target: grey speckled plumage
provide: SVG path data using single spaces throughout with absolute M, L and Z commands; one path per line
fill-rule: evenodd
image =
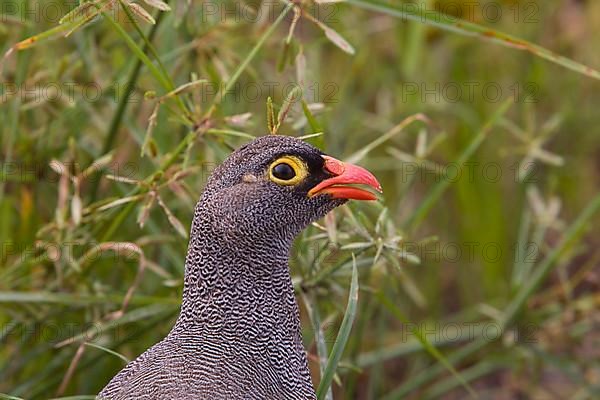
M 268 399 L 316 399 L 301 338 L 299 314 L 288 267 L 288 255 L 295 236 L 309 224 L 345 201 L 327 196 L 306 196 L 309 189 L 330 176 L 324 168 L 322 153 L 310 145 L 292 137 L 271 135 L 259 138 L 235 151 L 211 176 L 195 209 L 185 267 L 183 300 L 178 321 L 167 336 L 121 370 L 97 396 L 101 399 Z M 310 173 L 302 182 L 294 186 L 278 185 L 267 178 L 268 167 L 277 157 L 294 154 L 305 161 Z

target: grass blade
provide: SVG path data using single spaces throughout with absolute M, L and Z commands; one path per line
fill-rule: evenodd
M 477 398 L 476 393 L 462 376 L 437 348 L 433 346 L 421 332 L 419 328 L 415 326 L 415 330 L 413 332 L 425 350 L 430 354 L 441 364 L 445 367 L 473 398 Z M 397 306 L 394 304 L 380 292 L 378 292 L 377 299 L 392 312 L 394 316 L 404 324 L 408 325 L 411 323 L 404 316 Z
M 152 44 L 149 39 L 144 34 L 131 13 L 126 4 L 124 4 L 122 0 L 119 0 L 120 3 L 129 20 L 136 30 L 142 39 L 144 43 L 144 49 L 141 51 L 145 54 L 144 50 L 148 49 L 155 59 L 162 74 L 168 82 L 170 89 L 169 93 L 177 94 L 176 91 L 175 85 L 173 81 L 170 77 L 166 69 L 162 63 L 160 57 Z M 179 106 L 184 113 L 188 112 L 187 111 L 181 99 L 177 95 L 175 98 Z M 159 12 L 159 16 L 163 15 Z M 131 5 L 136 3 L 130 3 Z M 158 17 L 155 22 L 158 21 Z
M 346 2 L 362 8 L 380 12 L 391 16 L 419 22 L 453 32 L 468 36 L 473 36 L 487 41 L 491 41 L 501 45 L 529 52 L 539 57 L 589 77 L 600 80 L 600 71 L 555 53 L 543 47 L 530 42 L 502 32 L 444 14 L 431 9 L 423 10 L 412 7 L 405 7 L 387 4 L 371 0 L 346 0 Z
M 150 72 L 161 85 L 166 92 L 169 92 L 175 89 L 169 77 L 164 75 L 162 71 L 157 67 L 137 44 L 129 35 L 109 14 L 102 12 L 103 17 L 122 38 L 130 49 L 144 64 L 148 68 Z
M 215 107 L 222 102 L 224 98 L 232 89 L 242 73 L 247 67 L 251 61 L 262 47 L 268 37 L 270 37 L 276 28 L 283 20 L 294 5 L 293 3 L 288 3 L 287 5 L 274 22 L 269 27 L 259 39 L 256 44 L 237 69 L 226 84 L 224 89 L 220 92 L 218 97 L 213 104 L 209 113 L 210 114 Z
M 19 397 L 8 395 L 9 394 L 0 393 L 0 399 L 5 400 L 24 400 L 24 399 Z
M 303 112 L 311 128 L 313 133 L 317 133 L 322 132 L 322 128 L 310 110 L 308 106 L 308 105 L 304 99 L 302 99 L 301 102 Z
M 302 295 L 310 320 L 312 324 L 319 362 L 320 372 L 322 376 L 327 366 L 327 347 L 324 336 L 320 314 L 315 304 L 313 307 L 313 302 L 310 301 L 308 296 Z M 325 395 L 324 400 L 333 400 L 333 397 L 331 388 L 330 386 Z
M 211 128 L 206 131 L 207 134 L 223 135 L 239 137 L 252 140 L 253 139 L 255 139 L 255 137 L 247 133 L 235 130 L 227 129 L 217 129 Z
M 528 299 L 542 282 L 545 277 L 549 274 L 556 262 L 563 252 L 572 242 L 576 237 L 587 225 L 591 221 L 593 216 L 600 210 L 600 195 L 597 195 L 580 214 L 566 232 L 560 243 L 556 246 L 550 252 L 533 272 L 530 277 L 523 285 L 505 310 L 504 316 L 501 322 L 501 326 L 506 327 L 514 318 L 525 304 Z
M 20 50 L 25 50 L 46 40 L 57 38 L 60 36 L 68 36 L 71 32 L 87 23 L 97 16 L 101 12 L 110 7 L 110 3 L 106 3 L 102 5 L 95 4 L 96 10 L 90 14 L 86 14 L 76 17 L 73 14 L 70 19 L 68 14 L 62 18 L 60 24 L 50 29 L 25 39 L 15 44 L 11 49 Z
M 514 99 L 507 99 L 484 125 L 480 131 L 464 150 L 456 161 L 457 165 L 461 165 L 468 161 L 490 133 L 491 129 L 496 123 L 508 110 Z M 424 218 L 435 203 L 449 186 L 451 182 L 447 179 L 441 179 L 429 192 L 416 210 L 405 223 L 405 227 L 411 229 L 415 229 Z
M 68 306 L 84 306 L 92 304 L 119 304 L 123 302 L 124 295 L 78 295 L 62 293 L 53 293 L 40 291 L 34 292 L 0 291 L 0 304 L 4 303 L 11 304 L 56 304 Z M 143 296 L 137 295 L 131 298 L 130 305 L 144 305 L 159 304 L 170 305 L 174 307 L 178 306 L 181 302 L 177 299 L 172 299 L 150 296 Z
M 295 104 L 302 95 L 302 91 L 299 86 L 295 86 L 287 95 L 278 113 L 277 117 L 275 133 L 276 133 L 283 123 L 292 106 Z
M 442 364 L 436 364 L 438 365 L 429 366 L 416 376 L 405 382 L 380 400 L 386 400 L 401 399 L 408 395 L 413 391 L 416 390 L 423 385 L 431 381 L 437 376 L 443 373 L 447 368 Z M 477 340 L 465 345 L 454 352 L 447 357 L 448 362 L 454 365 L 458 363 L 467 357 L 485 347 L 489 342 L 482 338 L 477 339 Z M 464 370 L 462 375 L 464 379 Z
M 99 333 L 104 334 L 121 326 L 135 322 L 142 321 L 148 318 L 160 315 L 166 316 L 172 313 L 173 309 L 172 308 L 157 304 L 132 310 L 125 313 L 119 318 L 107 321 L 98 322 L 91 328 L 68 338 L 56 344 L 55 347 L 59 347 L 90 338 Z
M 130 362 L 128 358 L 117 352 L 100 345 L 89 342 L 84 342 L 84 345 L 98 349 L 110 354 L 111 354 L 123 360 L 126 364 Z
M 393 137 L 401 132 L 408 126 L 417 121 L 428 123 L 429 121 L 425 115 L 421 114 L 416 114 L 406 118 L 387 132 L 371 142 L 365 146 L 360 150 L 348 157 L 346 161 L 350 163 L 357 163 L 362 159 L 372 150 L 376 147 L 382 144 Z
M 517 239 L 517 246 L 515 250 L 515 254 L 512 275 L 512 286 L 516 288 L 519 287 L 529 274 L 529 268 L 526 254 L 528 245 L 527 239 L 531 223 L 531 214 L 528 208 L 524 207 L 521 218 Z
M 356 260 L 354 259 L 353 265 L 351 286 L 347 306 L 336 340 L 334 344 L 324 373 L 317 390 L 317 399 L 323 400 L 330 386 L 338 364 L 340 360 L 348 339 L 356 314 L 358 298 L 358 274 L 356 264 Z
M 130 96 L 134 93 L 134 89 L 140 75 L 142 64 L 142 60 L 138 58 L 134 62 L 126 82 L 122 96 L 120 96 L 117 108 L 112 116 L 104 142 L 101 154 L 105 154 L 109 152 L 112 147 L 122 122 L 126 109 L 130 103 Z M 156 17 L 156 24 L 152 25 L 147 36 L 143 35 L 145 42 L 143 49 L 144 53 L 148 47 L 147 43 L 151 43 L 163 19 L 163 12 Z M 99 172 L 95 174 L 90 191 L 90 196 L 91 202 L 95 201 L 100 181 L 101 174 Z
M 463 372 L 464 378 L 468 381 L 472 381 L 485 376 L 499 370 L 507 367 L 507 365 L 503 363 L 483 361 L 467 369 Z M 443 398 L 444 394 L 458 386 L 458 381 L 449 378 L 434 385 L 429 393 L 423 397 L 426 400 Z

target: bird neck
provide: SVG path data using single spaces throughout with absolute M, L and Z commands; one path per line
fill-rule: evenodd
M 221 329 L 231 323 L 239 325 L 234 319 L 236 315 L 243 316 L 245 321 L 255 320 L 272 321 L 274 326 L 286 319 L 290 334 L 299 334 L 298 308 L 296 302 L 289 269 L 289 253 L 294 237 L 274 239 L 262 239 L 255 237 L 245 237 L 238 232 L 223 231 L 211 220 L 195 219 L 186 258 L 183 299 L 178 325 L 204 329 Z M 279 313 L 274 319 L 266 320 L 264 316 Z
M 222 379 L 226 379 L 241 366 L 245 372 L 251 364 L 255 370 L 277 376 L 277 388 L 271 398 L 292 398 L 315 399 L 306 353 L 302 342 L 299 313 L 288 266 L 288 258 L 292 240 L 280 241 L 240 238 L 238 240 L 209 224 L 198 224 L 195 220 L 186 259 L 184 290 L 181 312 L 168 340 L 178 341 L 192 352 L 192 356 L 206 362 L 206 358 L 214 357 L 214 362 L 223 374 Z

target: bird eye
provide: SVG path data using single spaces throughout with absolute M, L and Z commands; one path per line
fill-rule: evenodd
M 289 164 L 283 163 L 279 163 L 272 168 L 272 175 L 278 179 L 285 180 L 290 180 L 296 176 L 296 174 L 294 170 Z
M 269 177 L 271 181 L 283 185 L 292 185 L 296 184 L 306 177 L 308 173 L 306 164 L 299 158 L 292 156 L 284 156 L 274 161 L 269 168 Z

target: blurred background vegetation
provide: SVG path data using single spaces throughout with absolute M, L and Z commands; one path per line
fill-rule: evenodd
M 167 334 L 178 313 L 189 224 L 194 205 L 210 172 L 233 148 L 270 131 L 307 138 L 331 155 L 359 163 L 377 174 L 386 192 L 379 203 L 346 205 L 305 232 L 297 241 L 291 261 L 314 383 L 318 385 L 332 347 L 339 360 L 331 391 L 323 390 L 323 398 L 346 399 L 600 399 L 599 227 L 600 149 L 600 73 L 589 67 L 600 66 L 600 2 L 588 0 L 516 1 L 308 1 L 213 1 L 146 2 L 1 0 L 0 9 L 1 96 L 0 101 L 0 304 L 0 391 L 9 399 L 92 398 L 120 368 Z M 344 352 L 333 343 L 352 327 Z M 359 289 L 350 287 L 354 254 Z

